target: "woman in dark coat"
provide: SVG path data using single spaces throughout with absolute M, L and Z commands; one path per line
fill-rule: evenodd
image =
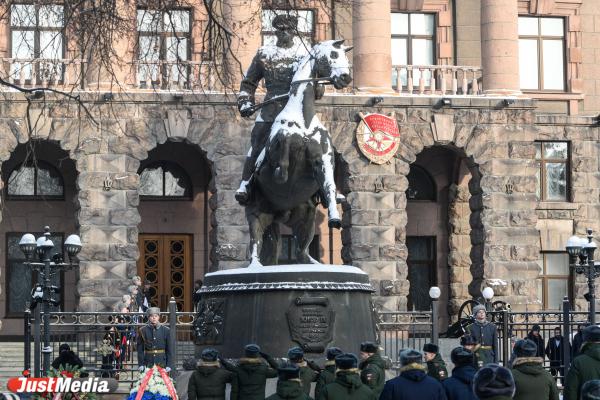
M 532 328 L 530 332 L 528 333 L 527 338 L 536 344 L 537 348 L 536 352 L 535 357 L 541 357 L 543 361 L 545 354 L 545 342 L 543 337 L 540 333 L 540 326 L 536 324 Z
M 478 400 L 474 394 L 472 388 L 472 384 L 477 370 L 474 366 L 474 361 L 475 355 L 470 351 L 462 347 L 457 347 L 451 351 L 451 358 L 452 362 L 455 366 L 452 372 L 452 376 L 442 381 L 448 400 Z

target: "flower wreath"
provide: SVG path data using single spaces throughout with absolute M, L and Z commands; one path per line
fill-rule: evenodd
M 132 389 L 127 400 L 179 400 L 172 381 L 165 370 L 165 369 L 155 364 L 152 368 L 149 368 L 140 374 L 140 377 Z

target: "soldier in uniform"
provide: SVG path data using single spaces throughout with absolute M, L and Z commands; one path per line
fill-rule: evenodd
M 334 382 L 327 385 L 322 389 L 321 395 L 321 399 L 326 400 L 377 400 L 378 397 L 367 385 L 363 384 L 359 376 L 357 367 L 358 363 L 358 359 L 354 354 L 348 353 L 339 355 L 335 358 L 336 370 L 336 378 Z
M 295 43 L 294 38 L 298 22 L 295 16 L 283 14 L 273 17 L 272 26 L 276 31 L 277 41 L 275 45 L 265 45 L 258 50 L 241 84 L 237 102 L 241 117 L 250 117 L 255 111 L 255 99 L 254 95 L 260 81 L 264 79 L 266 90 L 265 102 L 277 96 L 284 96 L 282 99 L 271 102 L 262 107 L 251 133 L 251 146 L 243 170 L 241 184 L 235 195 L 236 200 L 243 205 L 247 203 L 250 190 L 249 184 L 254 171 L 257 158 L 263 149 L 269 136 L 272 124 L 277 116 L 287 103 L 288 98 L 283 95 L 289 94 L 292 79 L 294 74 L 294 64 L 303 58 L 308 53 L 305 45 L 299 41 Z M 315 85 L 315 98 L 321 98 L 325 88 L 321 85 Z
M 381 393 L 385 384 L 385 364 L 379 353 L 379 348 L 377 344 L 372 342 L 362 342 L 360 348 L 360 356 L 361 362 L 359 367 L 361 371 L 361 378 L 362 382 L 372 389 L 377 398 Z
M 309 360 L 304 360 L 304 351 L 299 347 L 294 347 L 288 350 L 288 360 L 299 368 L 299 375 L 304 393 L 308 395 L 310 392 L 312 382 L 316 382 L 319 376 L 321 370 L 315 363 Z
M 473 308 L 473 315 L 476 321 L 468 327 L 468 335 L 472 337 L 480 344 L 479 348 L 475 351 L 479 360 L 483 365 L 491 363 L 497 363 L 498 359 L 498 346 L 497 329 L 495 324 L 488 322 L 486 318 L 486 310 L 484 305 L 478 305 Z
M 439 347 L 432 343 L 426 343 L 423 347 L 424 356 L 427 366 L 428 375 L 440 381 L 445 380 L 448 376 L 446 365 L 444 361 L 439 353 Z
M 170 335 L 170 329 L 159 322 L 160 307 L 149 307 L 147 313 L 148 319 L 148 323 L 139 329 L 137 337 L 137 345 L 139 370 L 142 371 L 146 368 L 150 368 L 156 365 L 164 367 L 168 373 L 172 367 L 172 350 L 169 345 Z
M 323 388 L 330 383 L 334 382 L 336 375 L 335 376 L 336 369 L 335 358 L 339 355 L 343 353 L 342 350 L 336 347 L 331 347 L 327 349 L 326 354 L 327 361 L 325 363 L 325 368 L 321 372 L 317 381 L 315 391 L 315 400 L 322 400 L 322 395 L 321 393 Z
M 201 358 L 196 369 L 189 380 L 188 389 L 188 400 L 195 400 L 209 399 L 214 400 L 225 400 L 226 396 L 226 383 L 232 383 L 233 377 L 233 373 L 222 368 L 221 367 L 218 360 L 219 353 L 215 349 L 207 348 L 202 351 Z M 233 388 L 232 392 L 237 392 Z
M 296 364 L 290 363 L 284 363 L 278 367 L 278 378 L 276 390 L 276 393 L 266 398 L 266 400 L 313 400 L 303 390 L 301 381 L 300 370 Z
M 477 370 L 483 366 L 483 361 L 479 360 L 477 352 L 479 348 L 479 344 L 476 339 L 468 334 L 465 335 L 460 338 L 460 344 L 464 349 L 473 353 L 474 354 L 473 361 L 473 365 Z

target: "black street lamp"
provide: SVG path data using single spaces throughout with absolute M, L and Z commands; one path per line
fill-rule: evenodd
M 574 269 L 575 273 L 580 274 L 585 274 L 588 285 L 588 293 L 586 298 L 589 302 L 589 320 L 590 324 L 595 325 L 596 318 L 595 315 L 596 300 L 595 289 L 595 279 L 600 276 L 600 265 L 596 265 L 594 259 L 594 253 L 597 247 L 593 239 L 592 229 L 587 228 L 587 240 L 574 235 L 568 239 L 566 247 L 569 257 L 570 268 Z
M 54 247 L 53 243 L 50 239 L 50 229 L 47 225 L 44 229 L 44 235 L 36 240 L 34 235 L 28 233 L 23 235 L 20 240 L 19 246 L 26 258 L 25 265 L 33 270 L 37 271 L 41 277 L 41 283 L 36 284 L 32 298 L 35 303 L 41 302 L 43 305 L 44 343 L 42 350 L 44 356 L 43 361 L 43 368 L 42 375 L 46 374 L 50 367 L 50 356 L 53 349 L 50 347 L 49 308 L 51 304 L 56 306 L 60 303 L 52 298 L 52 294 L 58 293 L 59 288 L 51 284 L 52 278 L 62 270 L 78 267 L 78 261 L 73 259 L 81 250 L 81 241 L 78 235 L 72 235 L 68 236 L 64 243 L 64 248 L 69 258 L 69 263 L 63 262 L 62 257 L 53 260 L 51 256 L 51 252 Z M 39 258 L 39 262 L 30 261 L 35 252 Z

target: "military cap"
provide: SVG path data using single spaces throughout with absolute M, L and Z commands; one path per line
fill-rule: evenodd
M 331 347 L 327 349 L 326 354 L 327 360 L 333 360 L 339 355 L 343 353 L 341 349 L 337 347 Z
M 300 375 L 300 370 L 298 366 L 292 363 L 284 363 L 278 367 L 278 377 L 280 381 L 285 381 L 293 379 L 298 379 Z
M 439 351 L 439 347 L 436 345 L 432 343 L 425 343 L 423 347 L 423 352 L 425 352 L 437 354 Z
M 583 333 L 583 341 L 586 342 L 600 342 L 600 326 L 596 325 L 591 325 L 584 328 Z
M 259 346 L 255 344 L 249 344 L 244 347 L 245 356 L 249 358 L 257 358 L 261 350 Z
M 279 14 L 274 17 L 272 21 L 272 25 L 274 29 L 278 30 L 297 29 L 298 20 L 296 16 L 291 15 L 287 14 Z
M 536 344 L 532 340 L 526 339 L 516 341 L 513 351 L 516 357 L 536 357 L 538 349 Z
M 217 360 L 219 354 L 217 350 L 210 348 L 205 348 L 201 353 L 201 359 L 204 361 L 213 362 Z
M 469 335 L 463 335 L 460 340 L 460 344 L 461 346 L 476 345 L 478 344 L 478 341 L 473 337 Z
M 159 315 L 160 313 L 160 308 L 158 307 L 149 307 L 147 310 L 147 315 L 149 316 L 155 314 Z
M 505 397 L 512 398 L 515 392 L 515 383 L 510 370 L 495 364 L 488 364 L 478 371 L 474 378 L 473 385 L 473 391 L 478 398 L 482 400 L 503 396 Z
M 291 361 L 295 362 L 299 362 L 303 359 L 304 355 L 304 351 L 299 347 L 294 347 L 288 350 L 288 359 Z
M 581 390 L 581 400 L 600 400 L 600 380 L 591 380 L 584 383 Z
M 401 366 L 405 366 L 414 363 L 422 363 L 422 360 L 423 356 L 421 352 L 413 349 L 405 349 L 400 351 L 399 355 Z
M 453 349 L 451 353 L 451 359 L 452 363 L 456 366 L 473 365 L 474 361 L 474 353 L 468 350 L 461 346 Z
M 335 357 L 336 368 L 340 370 L 347 370 L 357 368 L 358 364 L 358 360 L 357 356 L 351 353 L 345 353 L 339 355 Z
M 379 349 L 379 348 L 377 344 L 373 342 L 368 341 L 366 342 L 361 343 L 360 347 L 360 351 L 362 352 L 369 353 L 377 353 Z
M 487 313 L 486 307 L 484 305 L 480 304 L 473 307 L 472 314 L 474 316 L 476 316 L 479 311 L 482 310 L 486 312 Z

